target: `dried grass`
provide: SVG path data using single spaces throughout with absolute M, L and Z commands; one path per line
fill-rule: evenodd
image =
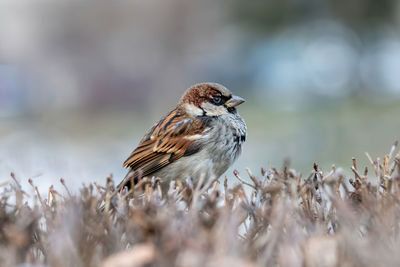
M 107 178 L 107 184 L 103 187 L 95 183 L 81 189 L 79 193 L 72 194 L 61 180 L 66 192 L 62 194 L 50 188 L 46 196 L 42 196 L 31 180 L 37 196 L 30 196 L 23 191 L 13 174 L 11 183 L 1 185 L 4 189 L 0 196 L 0 266 L 12 266 L 26 264 L 41 266 L 100 266 L 104 267 L 147 266 L 324 266 L 400 266 L 400 254 L 396 251 L 400 246 L 400 158 L 396 142 L 389 153 L 382 159 L 374 159 L 367 154 L 373 170 L 358 168 L 355 158 L 351 169 L 355 177 L 346 177 L 343 171 L 333 166 L 329 172 L 324 172 L 315 164 L 310 175 L 305 179 L 285 162 L 282 169 L 262 170 L 258 176 L 247 170 L 248 179 L 244 179 L 236 170 L 233 174 L 240 182 L 229 189 L 226 179 L 221 186 L 218 181 L 195 187 L 189 182 L 174 181 L 168 190 L 163 192 L 158 179 L 142 179 L 131 191 L 115 192 L 112 177 Z

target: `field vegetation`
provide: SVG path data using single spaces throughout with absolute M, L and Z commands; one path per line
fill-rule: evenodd
M 72 192 L 67 188 L 68 181 L 60 179 L 64 191 L 56 191 L 52 186 L 44 196 L 30 179 L 32 190 L 24 190 L 13 173 L 9 182 L 3 183 L 0 204 L 0 266 L 9 266 L 83 266 L 121 267 L 136 266 L 303 266 L 311 267 L 336 266 L 400 266 L 400 260 L 400 172 L 400 157 L 396 142 L 385 157 L 375 158 L 366 153 L 370 166 L 358 166 L 356 159 L 349 159 L 352 175 L 335 165 L 329 170 L 323 170 L 315 163 L 309 175 L 303 175 L 290 167 L 290 163 L 287 159 L 281 168 L 269 167 L 256 172 L 248 169 L 245 174 L 234 171 L 232 175 L 238 182 L 229 184 L 223 177 L 218 181 L 210 181 L 205 177 L 195 184 L 190 181 L 173 181 L 167 189 L 163 190 L 159 179 L 143 177 L 131 190 L 115 191 L 113 178 L 109 177 L 105 186 L 95 182 L 81 188 L 79 192 Z

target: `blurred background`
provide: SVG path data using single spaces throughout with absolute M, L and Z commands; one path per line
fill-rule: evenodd
M 117 181 L 127 173 L 121 165 L 149 127 L 174 106 L 185 89 L 194 83 L 209 81 L 221 83 L 248 100 L 238 109 L 248 124 L 248 141 L 241 157 L 234 167 L 245 176 L 244 167 L 250 167 L 257 174 L 260 167 L 270 165 L 280 167 L 285 157 L 290 157 L 293 167 L 307 176 L 315 161 L 327 172 L 333 163 L 348 170 L 353 156 L 358 158 L 361 166 L 367 162 L 364 152 L 369 151 L 372 156 L 383 155 L 400 135 L 400 1 L 391 0 L 247 0 L 202 0 L 90 1 L 0 0 L 0 181 L 7 180 L 11 171 L 24 183 L 31 177 L 44 191 L 51 183 L 58 187 L 61 176 L 73 190 L 90 181 L 103 182 L 111 172 Z

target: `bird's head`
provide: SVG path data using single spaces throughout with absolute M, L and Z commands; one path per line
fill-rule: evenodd
M 201 83 L 192 86 L 188 89 L 182 97 L 178 105 L 185 109 L 186 113 L 191 116 L 205 116 L 214 117 L 236 112 L 236 106 L 242 104 L 245 100 L 238 96 L 233 95 L 228 89 L 221 85 L 216 83 Z

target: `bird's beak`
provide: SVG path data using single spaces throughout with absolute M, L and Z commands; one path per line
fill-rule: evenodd
M 229 108 L 235 107 L 241 104 L 246 101 L 244 99 L 238 96 L 232 95 L 232 97 L 224 104 Z

